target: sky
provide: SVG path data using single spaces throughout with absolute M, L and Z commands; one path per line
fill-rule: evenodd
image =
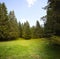
M 4 2 L 7 8 L 8 12 L 9 14 L 9 12 L 14 10 L 15 14 L 16 17 L 18 22 L 21 21 L 19 22 L 23 23 L 27 21 L 29 22 L 30 26 L 31 26 L 35 25 L 37 20 L 41 23 L 39 24 L 43 24 L 42 20 L 41 22 L 41 17 L 45 15 L 46 15 L 46 10 L 43 9 L 43 6 L 44 8 L 47 4 L 47 0 L 0 0 L 1 3 Z

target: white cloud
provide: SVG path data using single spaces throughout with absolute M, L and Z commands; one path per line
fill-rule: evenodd
M 32 7 L 37 0 L 26 0 L 28 4 L 28 7 Z

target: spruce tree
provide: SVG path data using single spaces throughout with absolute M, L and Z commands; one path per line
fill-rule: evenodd
M 19 37 L 22 38 L 22 25 L 19 21 Z
M 49 37 L 51 37 L 53 35 L 60 35 L 59 32 L 60 34 L 60 18 L 59 14 L 60 16 L 59 11 L 60 9 L 59 8 L 60 2 L 59 4 L 60 1 L 58 0 L 48 0 L 49 5 L 48 3 L 47 14 L 47 20 L 45 26 L 45 34 Z
M 5 5 L 5 3 L 0 3 L 0 40 L 7 40 L 8 38 L 8 20 L 7 9 Z
M 36 34 L 35 36 L 36 32 L 35 30 L 36 28 L 37 27 L 33 26 L 31 28 L 31 38 L 34 38 L 32 39 L 36 38 Z
M 42 37 L 42 29 L 39 23 L 39 21 L 36 21 L 36 27 L 35 32 L 36 38 L 38 38 Z
M 31 37 L 30 25 L 29 24 L 27 20 L 24 24 L 23 29 L 23 38 L 28 39 L 32 38 Z
M 16 17 L 15 16 L 14 11 L 10 11 L 9 16 L 9 26 L 10 30 L 9 28 L 9 34 L 10 38 L 18 38 L 19 36 L 19 29 Z

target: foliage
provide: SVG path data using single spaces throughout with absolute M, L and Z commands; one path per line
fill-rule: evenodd
M 31 29 L 31 37 L 34 38 L 39 38 L 43 37 L 43 30 L 42 25 L 41 27 L 39 21 L 36 21 L 36 26 L 32 26 Z
M 45 30 L 44 31 L 46 36 L 49 37 L 53 36 L 54 35 L 60 36 L 60 8 L 59 4 L 60 6 L 60 1 L 58 0 L 48 0 L 48 3 L 47 14 L 46 18 L 47 20 L 45 24 Z
M 5 3 L 0 3 L 0 41 L 3 40 L 9 40 L 13 39 L 18 38 L 18 37 L 27 39 L 34 38 L 48 37 L 50 37 L 54 35 L 60 36 L 60 12 L 59 14 L 60 10 L 59 6 L 60 8 L 59 4 L 60 6 L 59 2 L 60 2 L 59 0 L 48 0 L 47 11 L 47 15 L 42 17 L 41 19 L 43 19 L 44 23 L 44 28 L 42 28 L 39 22 L 40 21 L 36 21 L 36 26 L 34 26 L 30 27 L 29 22 L 27 21 L 23 24 L 22 24 L 19 22 L 18 24 L 14 11 L 10 11 L 9 15 L 7 12 L 7 9 L 5 5 Z
M 12 38 L 10 39 L 14 38 L 18 38 L 19 36 L 19 29 L 16 17 L 15 16 L 14 11 L 10 11 L 9 16 L 8 14 L 9 18 L 9 38 Z
M 0 41 L 3 40 L 7 40 L 8 38 L 8 20 L 7 9 L 4 3 L 0 3 Z
M 39 21 L 36 21 L 36 29 L 35 30 L 36 38 L 41 38 L 42 36 L 42 28 L 39 23 Z
M 21 23 L 19 21 L 19 37 L 22 38 L 22 28 L 23 30 L 22 26 L 23 27 Z
M 36 30 L 35 26 L 32 26 L 31 29 L 31 38 L 36 38 L 36 33 L 35 28 Z
M 36 22 L 36 26 L 32 27 L 31 28 L 28 21 L 27 21 L 23 24 L 19 23 L 21 22 L 18 23 L 16 18 L 15 15 L 14 11 L 10 11 L 8 15 L 5 4 L 3 3 L 1 4 L 0 2 L 0 39 L 3 40 L 1 39 L 5 40 L 9 40 L 14 39 L 19 37 L 22 38 L 22 37 L 26 39 L 34 38 L 38 38 L 42 37 L 42 29 L 39 23 L 39 21 Z
M 31 33 L 30 28 L 28 21 L 26 21 L 23 26 L 23 38 L 28 39 L 32 38 L 31 37 Z

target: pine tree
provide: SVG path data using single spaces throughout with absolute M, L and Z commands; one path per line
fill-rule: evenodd
M 13 38 L 11 39 L 15 38 L 18 38 L 19 36 L 19 28 L 16 17 L 15 16 L 14 11 L 10 11 L 9 16 L 9 29 L 10 27 L 9 32 L 10 39 Z
M 28 39 L 32 38 L 31 37 L 30 25 L 29 24 L 27 20 L 24 24 L 23 29 L 23 38 Z
M 0 3 L 0 40 L 7 40 L 8 38 L 8 20 L 7 9 L 5 5 L 5 3 Z
M 36 30 L 35 32 L 36 27 L 34 26 L 32 26 L 31 29 L 31 38 L 36 38 Z
M 42 29 L 39 23 L 39 21 L 36 22 L 36 27 L 35 32 L 36 38 L 38 38 L 42 37 Z
M 45 26 L 45 32 L 47 35 L 48 36 L 56 35 L 60 35 L 60 8 L 59 4 L 60 6 L 60 1 L 58 0 L 48 0 L 49 6 L 48 4 L 47 13 L 47 20 Z
M 50 37 L 55 34 L 55 28 L 54 30 L 56 21 L 54 18 L 54 15 L 53 6 L 51 6 L 50 0 L 48 0 L 48 4 L 49 3 L 47 7 L 47 16 L 46 17 L 47 21 L 46 21 L 44 30 L 45 34 L 46 37 Z
M 19 21 L 19 35 L 21 39 L 22 37 L 22 25 Z

